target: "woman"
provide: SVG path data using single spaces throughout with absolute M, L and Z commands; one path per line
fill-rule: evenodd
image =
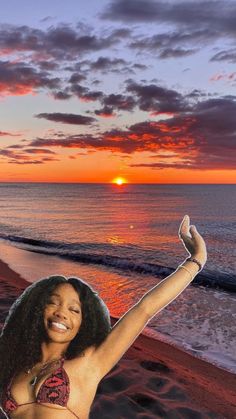
M 185 216 L 179 228 L 179 235 L 191 256 L 170 275 L 150 290 L 111 328 L 109 312 L 105 304 L 94 290 L 87 284 L 77 278 L 66 278 L 59 275 L 40 280 L 26 288 L 10 309 L 0 337 L 0 390 L 1 408 L 9 418 L 26 419 L 88 419 L 90 410 L 99 382 L 116 364 L 148 323 L 150 319 L 177 297 L 189 284 L 206 263 L 207 255 L 205 243 L 195 226 L 189 226 L 189 217 Z

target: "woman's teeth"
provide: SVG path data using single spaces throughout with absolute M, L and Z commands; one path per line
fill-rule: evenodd
M 64 325 L 60 323 L 54 322 L 50 322 L 50 326 L 51 325 L 57 328 L 58 329 L 63 330 L 67 330 L 67 327 Z

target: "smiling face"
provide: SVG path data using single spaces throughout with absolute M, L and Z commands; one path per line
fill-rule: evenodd
M 64 343 L 72 341 L 79 331 L 82 321 L 82 311 L 81 302 L 78 294 L 71 284 L 60 284 L 54 289 L 50 295 L 44 310 L 44 323 L 47 334 L 50 341 Z

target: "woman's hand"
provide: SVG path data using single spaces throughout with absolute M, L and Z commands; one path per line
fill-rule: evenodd
M 189 216 L 185 215 L 180 225 L 179 232 L 179 236 L 182 240 L 185 248 L 189 252 L 192 257 L 196 257 L 202 264 L 205 264 L 207 259 L 207 254 L 206 245 L 204 240 L 194 225 L 189 226 L 190 222 Z

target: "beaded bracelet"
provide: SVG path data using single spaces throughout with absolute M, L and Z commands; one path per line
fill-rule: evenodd
M 203 267 L 201 263 L 196 259 L 191 256 L 185 260 L 187 261 L 191 261 L 197 264 L 198 266 L 198 271 L 201 271 Z M 193 280 L 193 276 L 189 269 L 184 266 L 180 265 L 179 268 L 183 268 L 184 269 L 190 274 L 191 278 L 191 280 Z
M 187 261 L 191 261 L 197 264 L 199 268 L 198 271 L 201 271 L 203 268 L 202 264 L 195 258 L 191 256 L 185 260 Z

